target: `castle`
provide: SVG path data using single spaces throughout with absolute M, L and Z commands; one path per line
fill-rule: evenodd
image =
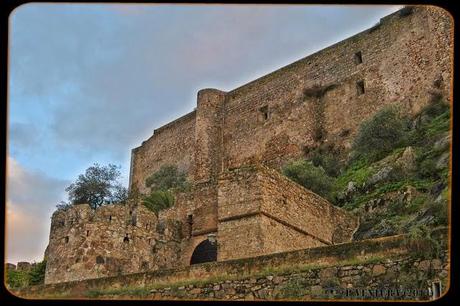
M 45 284 L 180 267 L 208 261 L 223 261 L 348 242 L 352 240 L 359 223 L 356 217 L 290 180 L 278 172 L 286 162 L 301 158 L 311 149 L 326 142 L 343 153 L 348 149 L 360 123 L 387 105 L 397 104 L 409 113 L 415 113 L 428 103 L 434 90 L 449 98 L 452 72 L 452 19 L 443 9 L 431 6 L 416 6 L 403 9 L 383 18 L 373 27 L 229 92 L 207 89 L 199 90 L 195 110 L 155 130 L 152 136 L 131 152 L 130 189 L 145 194 L 149 192 L 144 180 L 165 165 L 175 165 L 187 174 L 192 190 L 176 193 L 174 206 L 156 215 L 138 203 L 131 202 L 126 205 L 109 205 L 93 210 L 87 205 L 76 205 L 66 211 L 58 211 L 53 214 L 48 248 Z

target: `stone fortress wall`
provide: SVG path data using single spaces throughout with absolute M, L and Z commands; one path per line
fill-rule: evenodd
M 378 25 L 247 84 L 228 93 L 223 113 L 225 117 L 223 123 L 224 168 L 233 168 L 254 161 L 260 161 L 277 168 L 290 158 L 302 156 L 304 148 L 315 147 L 318 142 L 330 142 L 337 146 L 348 146 L 360 124 L 387 104 L 398 104 L 412 114 L 427 104 L 432 90 L 439 90 L 448 98 L 450 91 L 451 74 L 452 26 L 450 17 L 444 10 L 434 7 L 416 7 L 411 15 L 403 16 L 399 11 L 381 19 Z M 318 92 L 318 87 L 324 89 Z
M 175 205 L 156 216 L 138 203 L 103 207 L 93 212 L 87 205 L 79 205 L 65 212 L 57 212 L 53 217 L 47 254 L 48 260 L 45 284 L 186 266 L 191 264 L 192 255 L 207 241 L 210 234 L 217 237 L 217 261 L 257 256 L 347 242 L 351 240 L 359 221 L 355 217 L 284 177 L 277 172 L 285 162 L 304 156 L 305 151 L 326 142 L 340 148 L 348 148 L 359 124 L 386 105 L 398 104 L 411 114 L 426 105 L 434 91 L 449 97 L 452 71 L 452 20 L 444 10 L 429 5 L 400 11 L 383 18 L 376 26 L 229 92 L 206 88 L 198 92 L 196 110 L 154 131 L 153 136 L 132 151 L 130 189 L 146 193 L 145 179 L 163 166 L 171 163 L 186 172 L 192 185 L 190 192 L 175 193 Z
M 261 162 L 277 168 L 289 159 L 302 156 L 305 148 L 316 146 L 320 142 L 332 142 L 338 146 L 343 145 L 348 146 L 360 123 L 388 104 L 397 104 L 413 114 L 427 104 L 433 91 L 440 91 L 445 97 L 450 97 L 452 66 L 452 21 L 449 14 L 441 8 L 430 6 L 413 7 L 411 14 L 405 15 L 399 11 L 385 17 L 375 26 L 229 92 L 214 90 L 203 90 L 198 93 L 198 101 L 196 110 L 157 130 L 153 136 L 133 151 L 131 186 L 145 191 L 144 180 L 163 164 L 175 164 L 187 171 L 192 179 L 198 170 L 198 179 L 208 178 L 208 174 L 201 173 L 210 167 L 216 173 L 256 162 Z

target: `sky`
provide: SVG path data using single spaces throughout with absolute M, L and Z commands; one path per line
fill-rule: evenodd
M 13 263 L 20 261 L 41 261 L 48 242 L 51 215 L 60 200 L 67 200 L 65 188 L 90 166 L 96 162 L 102 165 L 110 163 L 121 166 L 123 184 L 128 185 L 131 149 L 138 146 L 152 135 L 154 129 L 195 109 L 197 91 L 203 88 L 215 88 L 228 91 L 377 24 L 380 18 L 397 10 L 399 6 L 373 6 L 251 5 L 177 5 L 155 4 L 150 5 L 106 4 L 51 4 L 31 3 L 16 8 L 10 16 L 8 99 L 8 136 L 6 222 L 7 230 L 6 261 Z

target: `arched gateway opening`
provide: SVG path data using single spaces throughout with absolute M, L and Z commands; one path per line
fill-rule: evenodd
M 214 244 L 207 239 L 203 241 L 195 248 L 195 249 L 192 255 L 190 263 L 191 265 L 196 264 L 207 262 L 212 262 L 217 260 L 217 245 L 214 241 Z

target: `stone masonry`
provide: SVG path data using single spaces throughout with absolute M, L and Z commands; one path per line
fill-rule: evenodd
M 250 258 L 207 263 L 174 269 L 153 271 L 73 282 L 59 283 L 24 288 L 15 293 L 24 298 L 45 298 L 49 297 L 70 298 L 128 299 L 229 300 L 323 300 L 327 299 L 340 300 L 424 300 L 433 299 L 433 288 L 438 285 L 440 296 L 449 290 L 449 280 L 450 262 L 448 252 L 442 251 L 428 259 L 414 251 L 414 243 L 405 234 L 340 244 L 273 254 Z M 431 233 L 443 247 L 447 250 L 448 228 L 439 228 Z
M 210 254 L 216 262 L 350 242 L 359 222 L 355 217 L 279 174 L 281 167 L 291 160 L 303 157 L 305 152 L 325 142 L 345 151 L 350 145 L 360 123 L 387 105 L 397 105 L 409 113 L 415 113 L 427 104 L 434 95 L 443 95 L 450 101 L 452 70 L 452 20 L 447 12 L 435 6 L 415 6 L 384 17 L 373 27 L 229 92 L 212 89 L 199 90 L 195 110 L 155 130 L 152 136 L 132 151 L 129 189 L 146 195 L 149 191 L 144 180 L 165 165 L 175 165 L 187 174 L 191 187 L 188 192 L 175 192 L 174 206 L 156 215 L 134 200 L 124 205 L 108 205 L 92 211 L 88 205 L 77 205 L 65 211 L 53 213 L 49 243 L 47 250 L 46 284 L 184 267 L 196 263 L 191 259 Z

